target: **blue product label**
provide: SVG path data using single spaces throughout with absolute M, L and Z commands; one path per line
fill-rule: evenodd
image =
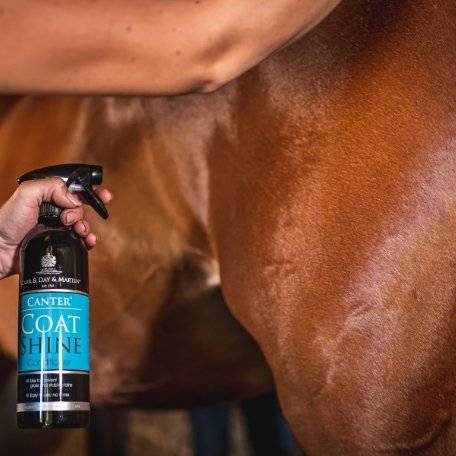
M 36 291 L 20 294 L 18 354 L 18 372 L 68 370 L 89 371 L 90 367 L 89 352 L 89 297 L 84 293 L 72 291 Z

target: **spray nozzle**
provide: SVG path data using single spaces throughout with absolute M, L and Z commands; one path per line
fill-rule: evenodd
M 86 200 L 89 205 L 104 219 L 108 218 L 108 213 L 104 204 L 94 191 L 93 185 L 98 185 L 102 183 L 103 171 L 102 167 L 97 165 L 77 164 L 63 164 L 37 169 L 24 174 L 17 179 L 19 184 L 25 181 L 41 179 L 52 177 L 59 177 L 65 182 L 69 190 L 73 193 L 80 193 Z

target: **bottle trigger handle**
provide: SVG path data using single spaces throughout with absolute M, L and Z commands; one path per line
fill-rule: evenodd
M 104 204 L 95 192 L 91 184 L 91 174 L 90 170 L 82 168 L 78 168 L 70 174 L 66 183 L 69 190 L 74 193 L 80 193 L 84 197 L 87 202 L 102 218 L 107 219 L 109 215 L 107 210 Z

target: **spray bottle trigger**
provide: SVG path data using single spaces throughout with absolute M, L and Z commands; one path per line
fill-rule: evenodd
M 69 189 L 74 189 L 74 191 L 83 195 L 87 202 L 102 218 L 107 219 L 109 215 L 107 210 L 104 204 L 94 191 L 91 182 L 91 175 L 89 170 L 83 168 L 79 168 L 72 172 L 68 178 L 66 184 Z

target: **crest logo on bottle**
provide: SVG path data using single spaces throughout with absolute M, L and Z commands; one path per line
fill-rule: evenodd
M 45 254 L 41 258 L 41 267 L 42 267 L 41 271 L 37 271 L 37 274 L 42 275 L 48 275 L 61 274 L 61 269 L 57 267 L 57 259 L 54 254 L 53 256 L 52 247 L 48 247 Z
M 56 265 L 57 261 L 55 256 L 53 255 L 48 251 L 45 255 L 42 256 L 41 261 L 41 266 L 44 268 L 54 268 Z

